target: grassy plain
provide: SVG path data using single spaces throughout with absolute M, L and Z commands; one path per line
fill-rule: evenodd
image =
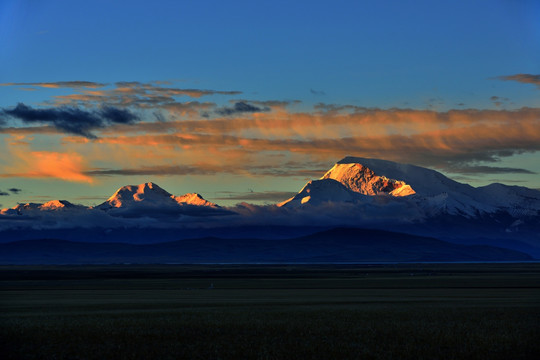
M 40 266 L 0 266 L 0 355 L 4 359 L 339 359 L 540 359 L 540 264 L 460 264 L 293 266 L 180 265 Z

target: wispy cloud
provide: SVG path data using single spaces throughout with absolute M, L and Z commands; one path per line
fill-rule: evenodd
M 495 79 L 497 79 L 505 81 L 514 81 L 523 83 L 536 85 L 536 86 L 540 88 L 540 75 L 530 74 L 526 74 L 522 73 L 520 74 L 511 75 L 503 76 L 499 76 Z
M 23 190 L 16 188 L 11 188 L 6 191 L 4 191 L 0 190 L 0 196 L 10 196 L 12 194 L 18 194 L 18 193 Z
M 12 83 L 1 83 L 0 86 L 31 86 L 47 88 L 76 88 L 74 89 L 83 88 L 99 88 L 107 86 L 107 84 L 94 82 L 84 81 L 60 81 L 58 82 L 46 82 Z
M 492 96 L 491 95 L 490 99 L 494 104 L 496 107 L 500 107 L 503 105 L 504 105 L 510 101 L 510 99 L 506 97 L 494 96 L 496 95 Z
M 199 98 L 204 96 L 219 95 L 240 95 L 241 91 L 230 91 L 166 87 L 166 83 L 117 82 L 112 89 L 88 90 L 84 90 L 74 94 L 54 96 L 54 100 L 51 104 L 58 105 L 94 106 L 97 104 L 107 104 L 113 106 L 128 106 L 142 108 L 158 108 L 178 103 L 182 103 L 177 100 L 178 97 L 184 97 Z
M 310 89 L 310 93 L 314 95 L 326 95 L 326 93 L 325 92 L 320 90 Z
M 32 178 L 54 178 L 68 181 L 93 183 L 92 178 L 84 174 L 84 169 L 86 166 L 85 161 L 81 155 L 74 153 L 66 153 L 39 151 L 21 151 L 14 154 L 16 161 L 10 166 L 3 168 L 0 177 L 7 178 L 15 177 Z
M 88 170 L 83 173 L 90 177 L 98 176 L 158 176 L 181 175 L 200 175 L 237 174 L 263 176 L 299 176 L 309 178 L 314 177 L 320 177 L 326 169 L 321 167 L 312 169 L 300 168 L 300 166 L 307 167 L 314 166 L 309 164 L 290 163 L 286 163 L 278 167 L 277 164 L 273 167 L 266 164 L 259 165 L 238 163 L 232 161 L 229 164 L 217 165 L 213 163 L 196 163 L 188 165 L 168 165 L 142 166 L 131 168 L 122 168 L 110 169 L 104 168 Z
M 264 191 L 262 192 L 220 192 L 218 197 L 215 197 L 216 200 L 243 201 L 266 201 L 274 203 L 279 202 L 292 197 L 297 194 L 295 192 L 273 191 Z
M 531 174 L 533 175 L 538 173 L 525 169 L 521 168 L 505 167 L 483 166 L 478 165 L 476 166 L 458 166 L 449 168 L 450 171 L 462 174 L 510 174 L 508 173 L 515 174 Z

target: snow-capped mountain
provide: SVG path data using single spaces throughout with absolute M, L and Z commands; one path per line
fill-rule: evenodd
M 130 185 L 124 186 L 119 189 L 108 199 L 103 203 L 95 207 L 95 209 L 103 210 L 114 216 L 119 216 L 136 217 L 140 216 L 159 217 L 166 215 L 171 216 L 176 216 L 181 213 L 200 213 L 202 210 L 205 214 L 209 212 L 214 212 L 221 207 L 204 199 L 201 195 L 194 193 L 190 193 L 180 196 L 173 195 L 152 182 L 135 185 Z
M 41 210 L 55 211 L 62 210 L 77 209 L 81 209 L 85 208 L 84 206 L 80 205 L 73 204 L 70 202 L 66 200 L 52 200 L 45 203 L 38 208 Z
M 0 210 L 0 215 L 13 215 L 36 214 L 40 212 L 63 212 L 75 210 L 100 210 L 108 212 L 112 214 L 122 214 L 135 211 L 142 215 L 148 211 L 150 215 L 163 212 L 173 213 L 179 210 L 194 210 L 201 208 L 212 210 L 221 208 L 216 204 L 205 200 L 200 194 L 194 193 L 188 193 L 181 196 L 176 196 L 171 194 L 152 182 L 135 185 L 130 185 L 124 186 L 119 189 L 103 203 L 94 207 L 89 207 L 73 204 L 65 200 L 55 200 L 49 201 L 43 204 L 35 203 L 18 204 L 12 208 L 8 208 Z
M 0 214 L 5 215 L 21 215 L 24 213 L 30 213 L 40 211 L 57 211 L 76 210 L 85 209 L 86 207 L 79 205 L 73 204 L 68 201 L 64 200 L 53 200 L 42 204 L 38 203 L 34 203 L 18 204 L 11 208 L 1 209 Z
M 110 197 L 103 203 L 95 207 L 98 209 L 107 210 L 114 208 L 124 208 L 135 205 L 141 204 L 159 206 L 169 206 L 175 203 L 171 194 L 164 190 L 160 187 L 153 183 L 149 182 L 138 185 L 127 185 L 120 188 Z
M 288 207 L 303 206 L 307 204 L 316 205 L 325 202 L 352 202 L 365 203 L 370 201 L 369 197 L 385 197 L 405 200 L 414 203 L 428 217 L 444 214 L 463 216 L 470 218 L 486 214 L 505 212 L 513 216 L 538 216 L 540 212 L 540 191 L 521 187 L 496 184 L 476 188 L 450 179 L 437 171 L 413 165 L 397 163 L 385 160 L 351 157 L 346 157 L 334 165 L 320 180 L 310 181 L 296 196 L 279 204 Z
M 318 205 L 327 202 L 342 202 L 353 203 L 361 200 L 362 194 L 358 192 L 351 191 L 341 182 L 331 178 L 323 178 L 322 179 L 309 181 L 300 191 L 297 195 L 290 199 L 278 204 L 278 206 L 299 206 L 308 203 L 311 205 Z
M 178 204 L 183 205 L 205 206 L 210 207 L 216 208 L 220 206 L 216 204 L 206 200 L 200 194 L 196 193 L 188 193 L 181 196 L 173 196 L 173 198 Z
M 194 193 L 190 193 L 180 196 L 176 196 L 171 194 L 152 182 L 136 185 L 130 185 L 124 186 L 119 189 L 108 199 L 103 203 L 95 207 L 102 210 L 123 209 L 133 207 L 145 207 L 164 208 L 175 207 L 187 205 L 212 207 L 215 208 L 219 206 L 206 200 L 201 195 Z

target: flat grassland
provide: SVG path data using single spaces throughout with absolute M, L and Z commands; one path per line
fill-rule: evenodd
M 0 266 L 0 358 L 6 359 L 390 359 L 540 359 L 540 263 L 520 264 L 319 265 L 158 265 L 148 266 L 126 265 L 89 266 Z

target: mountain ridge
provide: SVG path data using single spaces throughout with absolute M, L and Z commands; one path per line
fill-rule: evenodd
M 208 201 L 195 192 L 176 197 L 152 182 L 123 186 L 102 203 L 94 207 L 76 205 L 64 200 L 50 201 L 45 204 L 27 203 L 0 211 L 0 244 L 13 239 L 19 240 L 40 238 L 42 231 L 65 240 L 78 233 L 83 238 L 103 242 L 116 237 L 127 243 L 153 243 L 162 239 L 187 238 L 191 234 L 218 235 L 225 232 L 245 239 L 244 233 L 267 238 L 283 238 L 286 234 L 299 234 L 310 227 L 331 228 L 338 226 L 392 230 L 416 235 L 429 236 L 456 243 L 500 244 L 507 248 L 524 251 L 540 258 L 540 191 L 523 187 L 495 183 L 477 188 L 453 180 L 434 170 L 385 160 L 353 157 L 345 157 L 323 174 L 320 179 L 309 181 L 294 197 L 274 205 L 256 205 L 241 203 L 231 207 L 223 207 Z M 273 229 L 281 229 L 278 236 Z
M 95 209 L 108 211 L 113 209 L 117 211 L 131 207 L 144 208 L 172 208 L 180 206 L 207 207 L 215 209 L 220 209 L 219 205 L 206 200 L 199 193 L 189 193 L 179 196 L 172 195 L 158 185 L 152 182 L 148 182 L 137 185 L 127 185 L 123 186 L 117 190 L 106 200 L 102 203 L 96 206 L 86 206 L 72 203 L 66 200 L 52 200 L 45 203 L 21 203 L 11 208 L 0 209 L 0 215 L 20 215 L 27 212 L 45 211 L 90 210 Z
M 211 237 L 147 244 L 105 243 L 92 243 L 50 239 L 18 241 L 0 245 L 0 264 L 87 264 L 120 263 L 211 263 L 348 263 L 420 262 L 449 262 L 470 261 L 474 262 L 497 261 L 532 261 L 532 257 L 524 253 L 492 246 L 478 246 L 458 245 L 432 238 L 379 230 L 344 228 L 336 228 L 295 238 L 276 240 L 244 239 L 230 239 Z

